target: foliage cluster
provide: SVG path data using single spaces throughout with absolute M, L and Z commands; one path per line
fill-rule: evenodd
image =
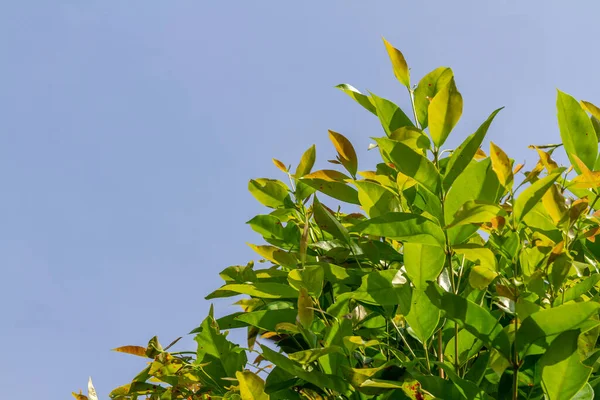
M 454 150 L 441 149 L 462 115 L 463 101 L 450 68 L 440 67 L 427 74 L 413 88 L 404 55 L 385 41 L 395 76 L 407 90 L 413 108 L 411 118 L 391 101 L 344 84 L 337 87 L 380 120 L 385 135 L 373 139 L 382 159 L 373 170 L 360 170 L 354 146 L 340 133 L 328 131 L 337 155 L 331 162 L 339 168 L 314 171 L 316 147 L 309 147 L 294 170 L 275 158 L 273 162 L 289 182 L 264 178 L 249 181 L 249 192 L 269 210 L 247 222 L 267 243 L 251 246 L 265 263 L 228 267 L 219 274 L 225 283 L 206 299 L 245 295 L 237 303 L 242 311 L 216 319 L 212 312 L 192 333 L 198 345 L 196 352 L 169 352 L 154 337 L 146 347 L 126 346 L 115 350 L 149 358 L 149 364 L 130 383 L 111 392 L 113 399 L 277 399 L 593 399 L 600 390 L 599 308 L 600 214 L 595 212 L 600 184 L 598 141 L 600 134 L 600 108 L 559 91 L 556 101 L 562 144 L 531 146 L 540 160 L 528 171 L 492 142 L 488 154 L 480 147 L 499 109 L 492 114 Z M 226 339 L 230 329 L 247 329 L 247 343 L 244 348 Z M 554 151 L 564 148 L 572 167 L 561 167 L 553 158 Z

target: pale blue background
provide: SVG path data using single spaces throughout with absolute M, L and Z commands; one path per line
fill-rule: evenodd
M 381 40 L 382 34 L 403 51 L 416 79 L 439 65 L 452 66 L 465 101 L 465 112 L 449 145 L 453 145 L 475 129 L 493 109 L 505 105 L 489 136 L 518 160 L 535 160 L 527 145 L 559 141 L 555 118 L 555 87 L 600 104 L 597 2 L 531 1 L 217 1 L 48 1 L 4 0 L 0 8 L 0 259 L 3 275 L 0 297 L 2 353 L 0 368 L 0 397 L 8 399 L 68 399 L 70 391 L 85 387 L 88 375 L 93 375 L 100 398 L 144 367 L 144 360 L 108 351 L 119 345 L 142 344 L 156 333 L 166 343 L 198 325 L 209 308 L 203 297 L 220 284 L 216 273 L 228 265 L 244 263 L 254 256 L 244 243 L 259 240 L 244 222 L 263 210 L 245 190 L 250 177 L 281 176 L 271 163 L 271 156 L 295 165 L 301 153 L 312 143 L 318 144 L 318 167 L 335 154 L 325 134 L 329 128 L 347 135 L 358 149 L 362 169 L 369 168 L 373 155 L 365 155 L 370 136 L 383 134 L 375 118 L 332 86 L 345 82 L 406 104 L 405 90 L 395 81 Z

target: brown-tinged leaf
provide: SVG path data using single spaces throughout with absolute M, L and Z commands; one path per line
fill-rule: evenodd
M 146 353 L 147 349 L 145 347 L 139 346 L 124 346 L 113 349 L 113 351 L 125 353 L 134 355 L 146 358 Z
M 357 171 L 358 165 L 358 161 L 355 150 L 350 141 L 346 137 L 339 133 L 329 130 L 329 137 L 338 152 L 339 160 L 344 166 L 352 176 L 355 176 Z
M 389 56 L 392 63 L 394 74 L 399 81 L 410 90 L 410 75 L 407 63 L 402 53 L 391 45 L 384 37 L 383 39 L 384 43 Z
M 490 142 L 490 155 L 492 164 L 492 168 L 497 175 L 500 182 L 504 187 L 509 188 L 511 187 L 514 179 L 512 169 L 512 164 L 510 160 L 504 151 L 499 147 L 492 142 Z
M 281 170 L 282 172 L 287 173 L 288 173 L 288 169 L 280 160 L 273 158 L 272 160 L 275 166 Z

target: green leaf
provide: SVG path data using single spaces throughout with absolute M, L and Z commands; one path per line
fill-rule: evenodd
M 534 313 L 524 319 L 517 333 L 518 341 L 517 349 L 521 351 L 529 345 L 544 337 L 556 335 L 569 330 L 577 329 L 594 315 L 598 314 L 598 309 L 600 309 L 600 304 L 595 302 L 584 302 L 580 303 L 570 303 L 561 305 L 557 307 L 542 310 Z
M 448 228 L 469 224 L 480 224 L 490 222 L 494 217 L 507 215 L 506 213 L 502 208 L 495 204 L 485 203 L 480 201 L 472 200 L 466 202 L 455 214 L 452 223 L 448 225 Z
M 280 220 L 272 215 L 258 215 L 253 218 L 247 222 L 251 227 L 254 231 L 258 233 L 267 239 L 277 239 L 284 240 L 284 230 Z
M 348 84 L 340 84 L 335 87 L 345 93 L 352 98 L 358 103 L 373 114 L 377 115 L 377 111 L 370 98 L 362 93 L 352 86 Z
M 414 92 L 414 98 L 416 114 L 422 129 L 426 129 L 428 122 L 428 109 L 430 102 L 441 89 L 449 84 L 453 77 L 453 73 L 451 69 L 447 67 L 439 67 L 426 75 L 422 78 Z
M 296 170 L 295 174 L 296 178 L 300 178 L 310 173 L 313 167 L 316 160 L 316 148 L 314 144 L 308 148 L 302 156 L 299 164 Z
M 483 124 L 478 128 L 476 132 L 467 137 L 463 142 L 452 154 L 448 163 L 443 181 L 445 188 L 449 188 L 455 180 L 465 169 L 472 161 L 477 151 L 480 147 L 494 118 L 502 108 L 499 108 L 493 112 Z
M 280 181 L 272 179 L 261 178 L 259 179 L 249 181 L 248 189 L 255 198 L 262 204 L 271 208 L 278 208 L 283 206 L 287 201 L 291 201 L 289 195 L 287 186 Z
M 444 311 L 447 318 L 452 319 L 476 337 L 497 350 L 510 360 L 510 342 L 507 334 L 498 320 L 486 309 L 466 299 L 451 293 L 444 293 L 440 296 L 434 286 L 431 284 L 427 291 L 430 296 L 434 298 L 434 303 Z
M 431 301 L 424 290 L 414 289 L 412 293 L 410 304 L 410 311 L 405 316 L 405 318 L 416 335 L 422 343 L 426 343 L 433 334 L 438 324 L 440 317 L 440 311 Z
M 394 284 L 394 278 L 401 274 L 398 270 L 388 269 L 390 270 L 374 271 L 362 277 L 362 285 L 353 292 L 349 293 L 349 297 L 368 304 L 384 306 L 389 305 L 405 304 L 406 308 L 411 307 L 403 296 L 410 295 L 410 288 L 406 285 L 398 284 Z
M 242 370 L 247 362 L 246 354 L 241 348 L 227 340 L 225 335 L 221 334 L 218 326 L 213 316 L 212 306 L 209 315 L 200 326 L 200 332 L 195 336 L 194 340 L 198 343 L 197 356 L 197 364 L 206 364 L 203 368 L 204 372 L 213 379 L 214 382 L 227 377 L 234 377 L 236 372 Z
M 299 351 L 294 353 L 288 354 L 290 359 L 299 363 L 303 365 L 309 364 L 313 362 L 326 355 L 333 353 L 339 353 L 343 354 L 343 350 L 337 346 L 328 346 L 330 347 L 325 347 L 313 349 Z
M 436 168 L 432 162 L 424 156 L 410 148 L 406 144 L 385 138 L 377 138 L 375 139 L 384 158 L 389 159 L 395 166 L 398 170 L 409 177 L 414 179 L 425 188 L 434 194 L 439 193 L 440 185 L 440 176 Z
M 265 346 L 261 345 L 263 356 L 266 359 L 290 374 L 313 384 L 320 388 L 328 388 L 342 394 L 350 392 L 350 387 L 346 381 L 337 376 L 324 374 L 315 370 L 311 371 L 308 371 L 303 368 L 301 364 L 289 359 L 285 356 L 278 353 Z
M 255 297 L 268 299 L 291 298 L 296 298 L 298 295 L 298 291 L 288 285 L 278 283 L 264 282 L 259 282 L 252 284 L 248 283 L 244 284 L 232 284 L 224 285 L 216 291 L 208 295 L 205 299 L 211 299 L 219 297 L 230 297 L 234 295 L 243 294 Z
M 288 281 L 291 286 L 298 290 L 301 288 L 305 288 L 309 294 L 316 298 L 320 297 L 323 288 L 324 278 L 324 269 L 320 266 L 307 266 L 302 269 L 296 269 L 289 272 L 288 277 Z
M 396 194 L 378 183 L 362 180 L 360 181 L 355 181 L 355 184 L 358 189 L 358 197 L 361 205 L 369 217 L 375 217 L 383 215 L 389 212 L 396 212 L 400 210 L 400 203 Z
M 557 97 L 557 104 L 558 122 L 560 130 L 560 134 L 567 154 L 570 160 L 577 172 L 581 172 L 573 156 L 574 155 L 581 159 L 588 168 L 593 169 L 598 153 L 598 143 L 594 128 L 585 111 L 577 100 L 571 96 L 558 90 Z
M 564 170 L 564 168 L 560 168 L 560 169 L 537 181 L 525 189 L 517 198 L 514 202 L 513 211 L 514 216 L 517 222 L 520 222 L 525 215 L 540 201 L 546 192 L 560 176 Z
M 426 153 L 425 151 L 431 148 L 431 144 L 430 140 L 427 136 L 423 131 L 414 127 L 405 126 L 397 129 L 391 133 L 390 138 L 391 139 L 405 144 L 414 150 L 425 155 Z
M 443 269 L 446 255 L 443 248 L 437 245 L 426 245 L 418 243 L 405 243 L 404 248 L 404 261 L 407 274 L 417 289 L 425 290 L 428 285 L 427 281 L 435 281 Z
M 332 234 L 336 238 L 341 240 L 348 244 L 351 244 L 351 239 L 349 234 L 346 228 L 326 209 L 323 206 L 315 196 L 313 203 L 313 210 L 316 221 L 321 229 Z
M 590 384 L 586 383 L 583 387 L 583 388 L 578 391 L 572 398 L 571 400 L 592 400 L 595 398 L 594 395 L 594 390 Z
M 439 225 L 424 217 L 419 215 L 408 213 L 388 213 L 388 214 L 365 221 L 357 225 L 354 229 L 364 234 L 386 237 L 387 238 L 405 242 L 444 246 L 445 242 L 444 233 Z
M 449 83 L 442 88 L 431 101 L 428 108 L 428 119 L 429 131 L 434 143 L 438 148 L 442 146 L 452 130 L 458 122 L 462 114 L 463 106 L 463 101 L 462 96 L 457 89 L 453 78 L 451 78 Z
M 392 63 L 393 69 L 394 74 L 399 81 L 410 90 L 410 75 L 408 66 L 406 61 L 402 53 L 391 45 L 385 38 L 383 40 L 387 51 L 389 56 Z
M 550 347 L 539 361 L 541 372 L 542 387 L 547 399 L 552 400 L 566 400 L 573 399 L 576 394 L 584 388 L 593 369 L 585 366 L 581 363 L 577 348 L 577 341 L 579 334 L 579 330 L 570 330 L 560 334 L 552 343 Z
M 276 331 L 277 324 L 282 323 L 295 323 L 297 312 L 297 310 L 290 308 L 286 309 L 264 310 L 242 313 L 236 316 L 234 319 L 245 326 L 253 326 L 268 331 Z
M 554 306 L 569 302 L 569 301 L 578 299 L 582 295 L 593 289 L 600 279 L 600 274 L 594 274 L 580 282 L 569 288 L 565 291 L 564 295 L 558 295 L 554 302 Z
M 360 204 L 358 198 L 358 192 L 353 188 L 347 185 L 343 180 L 350 178 L 339 172 L 332 170 L 320 170 L 303 177 L 300 181 L 317 190 L 335 199 L 354 204 Z
M 512 163 L 507 155 L 500 147 L 496 145 L 492 142 L 490 142 L 490 156 L 492 163 L 492 168 L 496 173 L 498 177 L 501 184 L 506 188 L 511 188 L 514 178 L 512 167 Z
M 496 203 L 499 199 L 502 191 L 498 179 L 491 166 L 491 160 L 488 158 L 479 162 L 473 161 L 469 164 L 463 173 L 457 178 L 447 194 L 444 205 L 444 213 L 445 221 L 452 221 L 455 214 L 465 203 L 472 200 L 476 200 L 482 203 Z M 470 225 L 465 225 L 451 228 L 447 231 L 450 243 L 454 245 L 462 243 L 468 239 L 471 235 L 477 231 L 478 226 Z
M 497 272 L 486 267 L 480 265 L 473 267 L 470 271 L 468 280 L 470 285 L 474 288 L 479 290 L 483 290 L 498 276 Z
M 397 105 L 386 99 L 377 96 L 371 93 L 370 96 L 372 102 L 376 108 L 377 114 L 384 129 L 388 136 L 397 129 L 405 126 L 414 127 L 413 123 L 410 119 Z
M 298 302 L 298 320 L 303 327 L 307 329 L 309 328 L 314 320 L 314 305 L 312 300 L 307 291 L 304 287 L 301 287 L 299 291 Z
M 295 267 L 297 264 L 297 259 L 294 253 L 287 252 L 276 247 L 267 245 L 258 245 L 248 244 L 252 249 L 261 256 L 275 264 L 281 265 L 287 267 Z

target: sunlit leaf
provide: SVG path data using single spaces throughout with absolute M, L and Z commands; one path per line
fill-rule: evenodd
M 239 384 L 240 395 L 242 400 L 269 400 L 270 396 L 265 393 L 264 388 L 265 384 L 263 380 L 257 375 L 247 370 L 242 372 L 238 371 L 235 374 Z
M 569 95 L 558 90 L 557 97 L 557 105 L 558 121 L 561 138 L 568 156 L 577 171 L 580 172 L 579 166 L 576 165 L 573 155 L 578 156 L 588 168 L 593 169 L 598 153 L 598 142 L 594 128 L 585 111 L 576 99 Z
M 343 350 L 337 346 L 332 346 L 328 347 L 325 347 L 314 349 L 305 350 L 293 353 L 288 355 L 290 359 L 304 365 L 309 364 L 313 362 L 326 355 L 333 353 L 339 353 L 343 354 Z
M 436 146 L 441 147 L 444 143 L 452 130 L 458 122 L 462 114 L 463 106 L 463 100 L 461 95 L 457 90 L 453 77 L 449 83 L 442 88 L 433 98 L 430 103 L 428 109 L 428 122 L 430 134 Z
M 446 257 L 444 249 L 438 245 L 426 245 L 418 243 L 411 243 L 409 242 L 404 244 L 404 261 L 407 274 L 417 289 L 426 290 L 429 281 L 435 281 L 443 269 Z
M 354 182 L 358 190 L 359 202 L 369 217 L 375 217 L 383 215 L 389 212 L 395 212 L 400 211 L 400 203 L 395 193 L 391 190 L 377 183 L 364 180 Z
M 522 219 L 542 198 L 546 192 L 560 176 L 564 169 L 563 167 L 557 171 L 537 181 L 525 189 L 516 199 L 513 206 L 513 213 L 517 222 L 522 220 Z
M 289 199 L 288 187 L 280 181 L 272 179 L 260 178 L 262 179 L 250 180 L 248 187 L 248 189 L 257 200 L 264 205 L 271 208 L 276 208 L 284 206 L 285 202 L 290 200 Z
M 407 63 L 402 53 L 391 45 L 385 38 L 383 40 L 392 64 L 394 74 L 399 81 L 410 90 L 410 75 Z
M 512 163 L 504 151 L 499 147 L 492 142 L 490 142 L 490 156 L 493 170 L 495 171 L 498 177 L 500 182 L 504 187 L 509 189 L 512 185 L 514 179 L 512 169 Z
M 356 153 L 353 146 L 349 140 L 341 134 L 333 131 L 329 130 L 329 138 L 333 143 L 338 153 L 338 159 L 350 173 L 351 175 L 355 176 L 357 171 L 358 165 L 358 161 Z
M 286 284 L 275 283 L 271 282 L 258 282 L 253 284 L 232 284 L 224 285 L 216 291 L 206 296 L 206 299 L 211 299 L 221 297 L 228 297 L 240 294 L 249 295 L 255 297 L 268 299 L 295 298 L 298 296 L 298 291 Z
M 452 222 L 448 226 L 448 228 L 468 224 L 480 224 L 492 221 L 493 218 L 500 216 L 505 216 L 506 212 L 502 208 L 495 204 L 491 204 L 472 200 L 465 203 L 456 213 Z
M 388 136 L 393 132 L 399 128 L 408 126 L 409 127 L 414 127 L 413 123 L 407 115 L 394 103 L 386 99 L 377 96 L 371 93 L 370 96 L 372 102 L 376 108 L 377 114 L 384 129 Z
M 410 311 L 404 317 L 421 342 L 424 343 L 432 336 L 436 328 L 440 318 L 440 310 L 431 301 L 423 290 L 416 289 L 412 291 L 412 295 L 410 303 Z
M 415 107 L 418 120 L 424 130 L 428 123 L 428 108 L 431 101 L 441 88 L 447 86 L 453 77 L 453 73 L 451 69 L 446 67 L 440 67 L 430 72 L 422 78 L 414 92 Z
M 415 214 L 414 213 L 389 213 L 382 216 L 370 219 L 357 225 L 354 229 L 364 234 L 387 237 L 391 239 L 413 243 L 417 243 L 442 246 L 445 244 L 445 238 L 441 227 L 427 218 Z
M 114 348 L 113 351 L 125 353 L 134 355 L 142 357 L 146 357 L 146 353 L 147 349 L 145 347 L 139 346 L 121 346 L 123 347 Z
M 283 172 L 286 173 L 288 172 L 288 168 L 280 160 L 273 158 L 272 160 L 275 166 Z
M 352 98 L 358 103 L 373 114 L 377 115 L 377 111 L 370 98 L 362 93 L 352 86 L 348 84 L 340 84 L 335 87 L 348 95 Z

